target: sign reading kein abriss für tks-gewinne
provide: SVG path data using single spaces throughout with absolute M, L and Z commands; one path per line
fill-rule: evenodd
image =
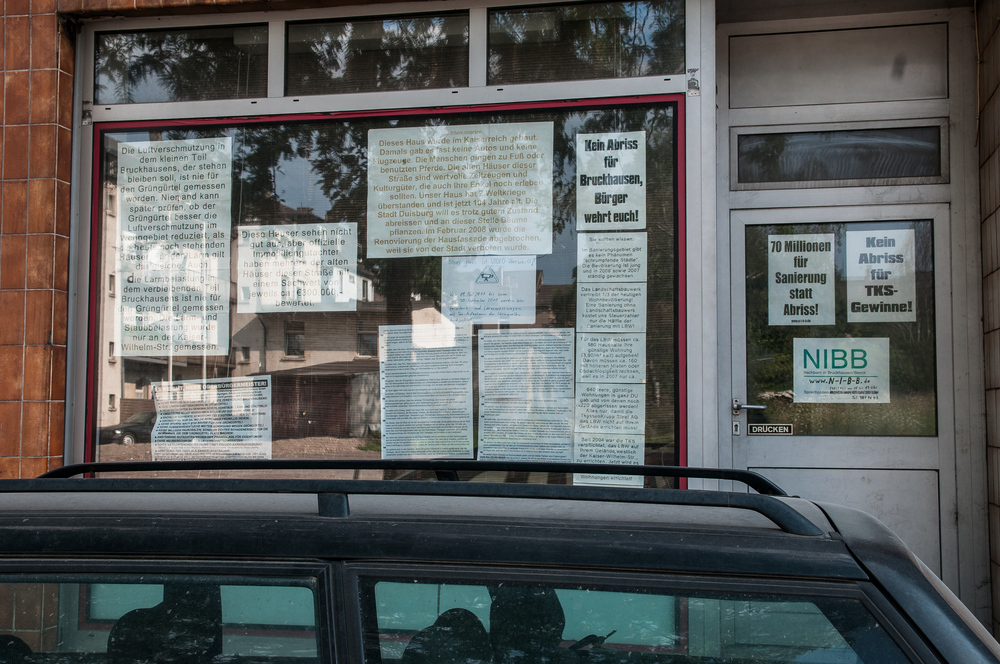
M 865 323 L 882 322 L 916 322 L 916 268 L 915 233 L 913 228 L 876 231 L 848 231 L 846 240 L 848 321 Z

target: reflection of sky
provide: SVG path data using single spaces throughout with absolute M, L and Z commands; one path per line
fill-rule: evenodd
M 277 193 L 282 202 L 292 208 L 306 207 L 311 208 L 316 216 L 323 218 L 332 207 L 329 200 L 323 193 L 319 183 L 320 179 L 307 159 L 300 157 L 286 157 L 281 160 L 276 177 L 276 185 Z

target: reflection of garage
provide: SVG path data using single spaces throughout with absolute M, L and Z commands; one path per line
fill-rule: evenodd
M 377 402 L 377 394 L 369 396 L 361 386 L 370 383 L 365 379 L 374 374 L 377 378 L 377 359 L 360 361 L 329 363 L 271 373 L 272 411 L 272 435 L 275 440 L 316 436 L 346 437 L 359 434 L 357 420 L 364 417 L 358 411 L 373 397 Z

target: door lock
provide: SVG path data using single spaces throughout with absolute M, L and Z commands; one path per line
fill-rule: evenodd
M 734 398 L 732 402 L 732 411 L 733 415 L 739 415 L 741 410 L 766 410 L 766 405 L 742 404 L 738 398 Z

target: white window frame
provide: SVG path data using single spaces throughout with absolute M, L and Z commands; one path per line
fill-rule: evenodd
M 685 0 L 685 71 L 677 75 L 487 86 L 488 8 L 567 4 L 541 0 L 485 2 L 435 0 L 423 3 L 392 3 L 271 12 L 248 12 L 211 15 L 95 18 L 82 21 L 77 40 L 74 87 L 73 165 L 71 207 L 69 329 L 64 463 L 83 462 L 88 403 L 100 408 L 95 388 L 97 376 L 89 338 L 92 294 L 91 271 L 93 228 L 91 223 L 94 140 L 93 123 L 174 120 L 214 117 L 238 120 L 244 117 L 441 107 L 452 107 L 686 94 L 684 136 L 684 190 L 687 245 L 678 247 L 678 258 L 684 260 L 686 290 L 677 294 L 686 327 L 678 331 L 687 341 L 687 353 L 681 365 L 680 423 L 689 448 L 681 450 L 681 461 L 691 465 L 714 465 L 716 445 L 710 445 L 715 428 L 714 395 L 717 389 L 716 326 L 716 275 L 714 267 L 715 205 L 715 4 L 713 0 Z M 285 23 L 291 21 L 358 18 L 469 11 L 469 87 L 289 97 L 284 96 Z M 268 94 L 265 98 L 140 104 L 93 105 L 95 32 L 192 28 L 215 25 L 268 24 Z

